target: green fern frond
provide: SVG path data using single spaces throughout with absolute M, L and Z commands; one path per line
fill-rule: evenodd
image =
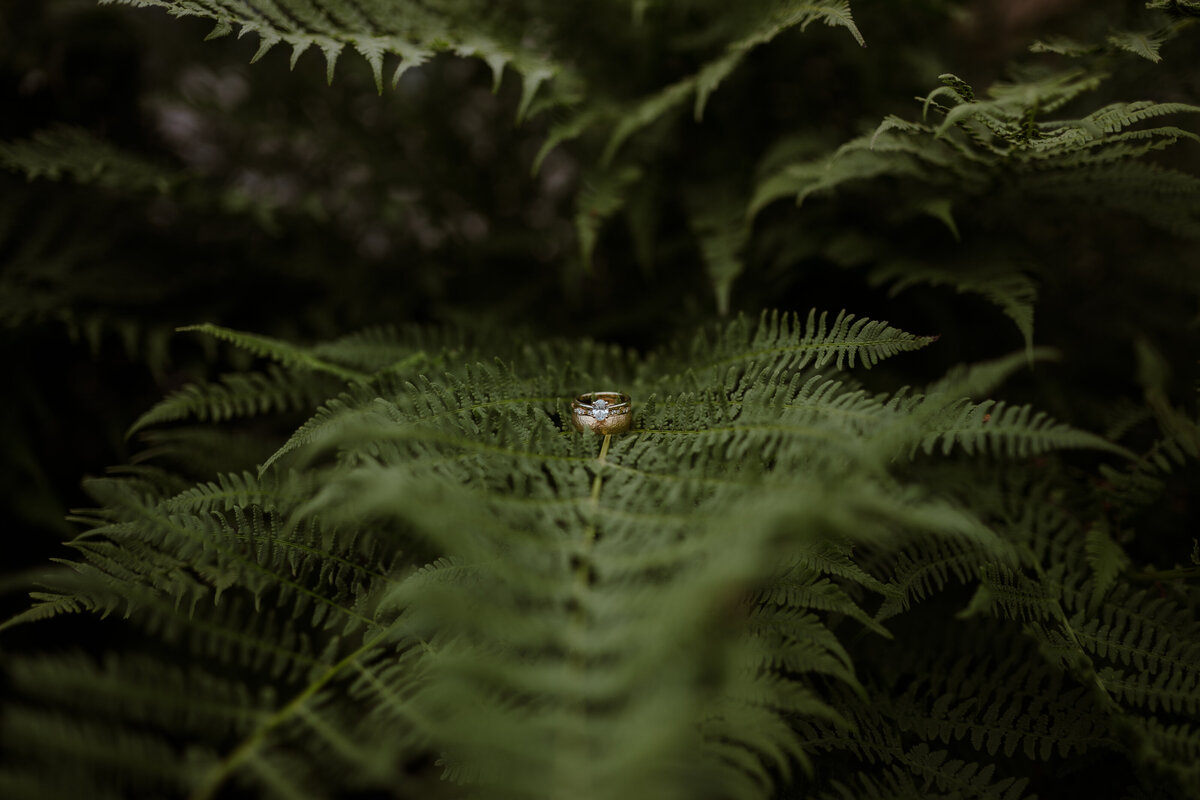
M 247 351 L 257 357 L 272 360 L 289 369 L 314 371 L 327 373 L 347 382 L 361 382 L 369 377 L 364 373 L 321 358 L 313 354 L 310 349 L 300 347 L 275 338 L 235 331 L 208 323 L 177 328 L 181 332 L 201 332 L 227 342 Z
M 212 511 L 232 511 L 238 508 L 256 506 L 268 512 L 290 508 L 298 499 L 306 497 L 311 492 L 312 484 L 308 476 L 292 472 L 286 473 L 274 472 L 261 476 L 245 472 L 221 474 L 216 480 L 198 484 L 163 501 L 164 507 L 172 512 L 202 513 Z
M 1180 608 L 1168 599 L 1146 591 L 1133 592 L 1122 586 L 1102 604 L 1097 615 L 1088 618 L 1081 614 L 1077 617 L 1075 632 L 1081 643 L 1094 655 L 1121 667 L 1135 667 L 1139 672 L 1163 677 L 1180 673 L 1183 683 L 1196 686 L 1200 693 L 1200 670 L 1197 666 L 1200 655 L 1200 628 L 1185 609 Z
M 1158 751 L 1167 755 L 1184 767 L 1184 771 L 1191 774 L 1188 784 L 1194 787 L 1197 785 L 1197 765 L 1200 761 L 1200 732 L 1194 725 L 1178 723 L 1166 724 L 1153 719 L 1143 720 L 1145 732 Z
M 1142 385 L 1147 403 L 1145 408 L 1157 421 L 1161 434 L 1134 463 L 1124 469 L 1102 468 L 1106 498 L 1123 514 L 1130 514 L 1157 501 L 1163 492 L 1165 477 L 1200 457 L 1200 426 L 1186 410 L 1174 406 L 1166 393 L 1170 374 L 1162 354 L 1144 340 L 1138 340 L 1135 351 L 1138 363 L 1138 379 Z
M 1025 793 L 1030 779 L 1012 777 L 995 779 L 996 767 L 993 763 L 984 765 L 952 758 L 945 750 L 932 751 L 926 743 L 916 745 L 901 758 L 905 767 L 915 776 L 953 797 L 979 797 L 994 800 L 1019 800 L 1030 796 Z
M 683 104 L 689 98 L 694 97 L 693 117 L 698 121 L 702 118 L 708 98 L 721 82 L 725 80 L 751 51 L 770 42 L 786 30 L 798 27 L 802 30 L 817 21 L 833 26 L 846 28 L 861 46 L 866 43 L 852 18 L 848 0 L 819 0 L 804 2 L 786 1 L 767 5 L 761 18 L 753 20 L 745 34 L 728 45 L 722 55 L 706 64 L 694 74 L 664 88 L 660 92 L 645 99 L 621 117 L 609 137 L 602 159 L 609 162 L 629 137 Z
M 977 614 L 988 613 L 1005 618 L 1028 622 L 1046 621 L 1059 622 L 1063 614 L 1059 599 L 1059 587 L 1048 582 L 1035 579 L 1018 570 L 1006 565 L 986 563 L 980 567 L 981 581 L 968 606 L 958 614 L 960 619 L 969 619 Z
M 600 229 L 606 220 L 622 209 L 627 200 L 627 193 L 642 177 L 642 169 L 632 165 L 618 167 L 605 167 L 583 179 L 583 188 L 579 193 L 576 200 L 577 209 L 575 219 L 575 226 L 584 268 L 590 273 L 592 266 L 592 257 Z
M 201 478 L 210 479 L 221 473 L 253 467 L 268 457 L 271 443 L 247 436 L 244 432 L 210 427 L 188 427 L 184 426 L 142 430 L 137 437 L 147 445 L 130 459 L 138 466 L 155 465 L 173 469 L 194 479 Z
M 809 609 L 844 614 L 883 636 L 891 636 L 889 632 L 869 616 L 858 604 L 853 601 L 847 592 L 829 579 L 808 571 L 793 569 L 770 581 L 769 585 L 758 593 L 756 600 L 762 604 L 770 604 L 781 609 Z M 768 614 L 768 610 L 759 610 L 759 614 Z
M 1162 673 L 1132 672 L 1112 667 L 1103 667 L 1098 672 L 1098 679 L 1117 700 L 1137 708 L 1144 708 L 1151 713 L 1175 714 L 1193 717 L 1200 713 L 1200 692 L 1194 671 L 1170 671 Z
M 926 742 L 939 741 L 949 745 L 964 740 L 982 754 L 1011 756 L 1019 752 L 1029 759 L 1047 760 L 1094 748 L 1110 748 L 1116 743 L 1108 737 L 1104 715 L 1089 700 L 1086 688 L 1065 686 L 1061 674 L 1045 666 L 1009 659 L 992 670 L 983 670 L 970 658 L 957 661 L 948 671 L 917 681 L 886 710 L 906 728 L 920 735 Z
M 380 326 L 355 332 L 331 341 L 317 343 L 311 349 L 312 356 L 372 375 L 410 371 L 416 367 L 429 365 L 433 352 L 461 353 L 467 346 L 465 337 L 454 332 L 413 328 L 399 329 L 393 326 Z
M 916 284 L 954 287 L 957 292 L 978 294 L 1000 308 L 1013 322 L 1024 339 L 1028 354 L 1032 359 L 1034 343 L 1034 309 L 1038 294 L 1038 282 L 1023 272 L 1015 271 L 1011 265 L 988 266 L 977 262 L 967 269 L 906 261 L 893 260 L 872 268 L 870 278 L 872 282 L 889 284 L 889 292 L 894 295 Z
M 110 654 L 99 663 L 81 653 L 57 656 L 35 656 L 9 661 L 4 666 L 9 679 L 26 695 L 42 702 L 69 702 L 85 714 L 116 718 L 135 718 L 142 724 L 174 725 L 224 735 L 241 731 L 269 714 L 272 691 L 257 696 L 243 685 L 210 674 L 194 666 L 181 667 L 145 657 L 120 657 Z
M 885 564 L 888 572 L 883 602 L 876 613 L 876 620 L 880 622 L 908 610 L 913 606 L 945 588 L 952 579 L 963 585 L 972 584 L 978 577 L 978 573 L 985 559 L 990 558 L 991 554 L 970 543 L 954 539 L 924 539 L 893 552 L 884 551 L 879 560 Z
M 143 428 L 184 419 L 218 422 L 237 418 L 309 409 L 331 394 L 339 383 L 321 377 L 303 378 L 271 365 L 263 372 L 227 374 L 217 382 L 189 384 L 161 401 L 134 422 L 126 435 L 132 435 Z
M 919 448 L 928 454 L 937 449 L 947 455 L 957 446 L 969 455 L 979 452 L 1016 458 L 1024 458 L 1053 450 L 1068 448 L 1083 448 L 1098 449 L 1133 457 L 1128 451 L 1098 436 L 1055 421 L 1043 412 L 1036 412 L 1029 406 L 1008 406 L 1002 401 L 985 401 L 978 403 L 962 400 L 947 407 L 932 420 L 915 448 Z
M 730 323 L 714 337 L 700 336 L 694 339 L 688 348 L 691 374 L 697 377 L 725 373 L 732 369 L 754 366 L 773 372 L 798 370 L 809 367 L 819 369 L 831 363 L 839 370 L 859 363 L 868 368 L 893 355 L 923 347 L 936 340 L 937 336 L 917 336 L 891 327 L 887 322 L 859 318 L 841 311 L 830 322 L 827 312 L 818 313 L 814 308 L 802 322 L 800 315 L 766 311 L 753 327 L 743 317 Z
M 28 708 L 8 708 L 0 731 L 8 752 L 47 773 L 55 775 L 50 781 L 62 787 L 72 787 L 90 794 L 93 786 L 105 786 L 102 776 L 117 773 L 126 776 L 111 790 L 114 797 L 125 795 L 134 786 L 151 786 L 156 790 L 178 793 L 184 788 L 179 778 L 187 772 L 181 754 L 156 735 L 101 719 L 82 720 L 61 715 L 48 715 L 44 709 Z
M 1195 0 L 1147 0 L 1146 7 L 1153 9 L 1162 9 L 1185 18 L 1188 14 L 1195 16 L 1200 10 L 1200 4 Z
M 1189 236 L 1200 234 L 1200 184 L 1194 175 L 1152 161 L 1157 153 L 1180 141 L 1196 141 L 1196 133 L 1177 126 L 1145 127 L 1164 116 L 1196 113 L 1196 105 L 1148 100 L 1109 104 L 1075 119 L 1051 119 L 1057 110 L 1098 86 L 1103 77 L 1094 71 L 1075 69 L 1028 81 L 991 86 L 985 99 L 956 75 L 941 75 L 942 85 L 924 98 L 924 115 L 942 119 L 914 122 L 889 115 L 871 135 L 853 139 L 829 155 L 786 163 L 772 158 L 769 169 L 762 170 L 746 210 L 752 219 L 775 201 L 790 197 L 805 205 L 818 196 L 842 197 L 850 204 L 858 193 L 883 191 L 893 198 L 891 212 L 906 227 L 915 227 L 919 218 L 934 215 L 962 240 L 961 221 L 949 212 L 1007 200 L 1044 202 L 1049 207 L 1087 214 L 1100 207 L 1135 216 L 1168 233 Z M 979 262 L 978 252 L 958 252 L 953 260 L 923 252 L 897 257 L 894 236 L 876 253 L 860 247 L 849 260 L 851 266 L 866 266 L 877 281 L 898 280 L 897 288 L 917 283 L 946 284 L 959 290 L 983 293 L 1016 322 L 1029 347 L 1032 340 L 1032 301 L 1036 297 L 1029 274 L 1041 268 L 1032 253 L 1021 253 L 1008 264 L 995 262 L 996 240 L 963 241 L 984 249 L 988 270 L 962 265 Z M 990 227 L 995 220 L 976 219 Z
M 131 6 L 161 8 L 174 17 L 203 17 L 217 23 L 208 38 L 229 35 L 237 24 L 240 36 L 255 32 L 261 44 L 252 61 L 257 61 L 278 44 L 290 46 L 292 67 L 303 53 L 315 46 L 325 55 L 328 80 L 332 81 L 336 61 L 348 47 L 358 53 L 370 66 L 378 91 L 383 90 L 383 65 L 386 56 L 398 56 L 400 61 L 392 77 L 393 85 L 410 68 L 420 64 L 442 51 L 481 59 L 491 67 L 497 82 L 506 65 L 512 64 L 523 77 L 525 96 L 522 101 L 522 115 L 532 101 L 537 86 L 559 70 L 535 48 L 528 47 L 516 33 L 495 16 L 471 5 L 373 2 L 361 7 L 330 0 L 266 0 L 197 2 L 193 0 L 102 0 Z
M 1086 548 L 1089 564 L 1093 571 L 1093 588 L 1092 603 L 1097 603 L 1116 582 L 1119 575 L 1129 566 L 1129 560 L 1120 545 L 1114 541 L 1106 526 L 1097 523 L 1087 530 Z
M 0 142 L 0 168 L 21 172 L 31 181 L 41 178 L 56 180 L 68 178 L 82 184 L 96 184 L 104 188 L 117 190 L 166 192 L 183 179 L 179 173 L 121 150 L 81 129 L 66 127 L 54 127 L 37 132 L 27 140 L 6 143 Z
M 1181 24 L 1186 11 L 1181 12 L 1192 0 L 1185 0 L 1181 3 L 1176 3 L 1172 0 L 1152 0 L 1144 4 L 1147 9 L 1161 9 L 1167 11 L 1166 20 L 1159 19 L 1163 24 L 1156 28 L 1135 30 L 1123 29 L 1114 30 L 1101 40 L 1082 42 L 1063 36 L 1049 37 L 1035 41 L 1030 47 L 1032 52 L 1055 53 L 1074 58 L 1132 54 L 1156 64 L 1162 61 L 1160 53 L 1162 46 L 1179 34 L 1185 26 Z
M 720 201 L 707 200 L 702 204 L 697 204 L 692 211 L 691 225 L 699 241 L 700 250 L 710 282 L 716 294 L 717 313 L 721 316 L 727 316 L 730 308 L 730 296 L 733 282 L 744 269 L 744 261 L 741 253 L 749 238 L 750 230 L 745 221 L 741 203 L 727 199 Z
M 1028 779 L 1007 778 L 995 779 L 996 768 L 994 764 L 985 765 L 953 758 L 944 750 L 930 751 L 927 745 L 920 743 L 904 754 L 903 763 L 882 771 L 857 773 L 851 780 L 832 780 L 829 788 L 818 796 L 823 800 L 853 800 L 860 797 L 869 797 L 890 800 L 923 800 L 934 797 L 948 798 L 975 797 L 991 800 L 1023 800 L 1037 796 L 1027 793 Z
M 615 800 L 870 798 L 1018 800 L 1098 787 L 1125 800 L 1200 799 L 1200 543 L 1190 528 L 1200 425 L 1184 389 L 1195 382 L 1197 276 L 1180 264 L 1200 230 L 1193 73 L 1183 35 L 1200 17 L 1200 0 L 1152 0 L 1120 13 L 979 4 L 926 0 L 851 9 L 848 0 L 631 0 L 586 4 L 468 0 L 102 0 L 111 30 L 60 8 L 0 61 L 36 109 L 75 111 L 86 126 L 143 146 L 125 151 L 78 129 L 53 127 L 1 146 L 0 318 L 13 359 L 9 492 L 96 455 L 78 433 L 119 411 L 144 448 L 84 488 L 94 501 L 61 523 L 75 534 L 51 566 L 0 579 L 0 593 L 31 589 L 24 609 L 0 624 L 0 797 L 61 800 L 151 797 L 308 799 L 392 797 Z M 250 50 L 197 45 L 213 67 L 112 58 L 113 69 L 154 67 L 150 120 L 98 105 L 77 65 L 123 44 L 125 5 L 208 22 L 214 36 L 253 36 Z M 366 74 L 297 104 L 242 80 L 237 52 L 259 60 L 278 47 L 292 62 L 318 49 L 329 82 L 346 53 L 397 95 L 374 102 Z M 988 89 L 945 71 L 906 114 L 879 98 L 953 66 L 968 76 L 1024 32 L 1056 27 L 1095 39 L 1043 41 L 1040 56 Z M 910 365 L 897 357 L 939 340 L 846 312 L 734 311 L 881 288 L 917 301 L 896 313 L 946 337 Z M 601 389 L 632 397 L 629 429 L 611 437 L 576 431 L 580 399 Z M 153 368 L 125 392 L 98 392 L 87 414 L 63 417 L 114 359 L 114 343 Z M 48 357 L 53 383 L 36 374 L 43 329 L 87 343 L 100 358 L 80 371 Z M 450 320 L 446 328 L 384 324 L 328 341 L 293 343 L 290 334 L 389 319 Z M 251 320 L 245 330 L 195 324 L 202 351 L 168 339 L 182 312 L 191 320 Z M 219 353 L 232 344 L 232 373 L 181 384 Z M 230 214 L 271 212 L 255 199 L 267 168 L 275 227 Z M 882 58 L 862 59 L 860 25 L 880 34 Z M 201 173 L 137 155 L 161 144 Z M 555 338 L 555 330 L 589 330 L 625 344 Z M 1050 369 L 1034 335 L 1054 342 L 1066 365 Z M 138 416 L 152 377 L 171 393 Z M 312 112 L 298 138 L 293 111 Z

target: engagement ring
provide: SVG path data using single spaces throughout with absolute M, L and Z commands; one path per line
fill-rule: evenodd
M 632 403 L 629 395 L 617 392 L 604 391 L 581 394 L 572 402 L 572 423 L 578 431 L 589 430 L 601 435 L 616 434 L 628 431 L 632 423 Z

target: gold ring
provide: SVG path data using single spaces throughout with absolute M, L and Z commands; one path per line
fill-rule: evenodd
M 619 434 L 629 430 L 632 423 L 632 402 L 629 395 L 617 392 L 602 391 L 582 394 L 576 397 L 572 404 L 572 423 L 578 431 L 590 430 L 599 435 Z

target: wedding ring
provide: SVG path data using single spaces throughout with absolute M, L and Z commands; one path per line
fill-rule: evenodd
M 632 402 L 629 395 L 617 392 L 603 391 L 582 394 L 576 397 L 572 404 L 572 423 L 578 431 L 590 430 L 597 434 L 603 435 L 623 433 L 630 429 L 632 422 Z

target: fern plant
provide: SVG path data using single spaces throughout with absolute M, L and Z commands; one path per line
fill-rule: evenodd
M 914 1 L 886 6 L 843 2 L 621 3 L 593 9 L 550 3 L 127 0 L 259 39 L 245 57 L 270 60 L 280 44 L 302 90 L 314 48 L 335 105 L 304 93 L 302 122 L 245 73 L 220 65 L 188 72 L 153 101 L 165 154 L 70 125 L 36 125 L 0 143 L 0 162 L 38 203 L 0 202 L 0 279 L 14 348 L 52 325 L 80 326 L 100 354 L 118 329 L 163 398 L 122 407 L 130 458 L 84 485 L 92 503 L 69 514 L 73 536 L 52 563 L 4 578 L 29 594 L 1 625 L 0 794 L 6 797 L 930 798 L 1200 797 L 1200 636 L 1192 486 L 1200 443 L 1194 394 L 1196 281 L 1181 265 L 1197 232 L 1193 72 L 1185 70 L 1191 3 L 1104 4 L 1104 31 L 1083 11 L 1036 39 L 1033 57 L 983 93 L 979 65 L 943 63 L 970 34 L 966 4 Z M 633 396 L 632 430 L 612 437 L 576 432 L 570 423 L 572 397 L 611 388 Z M 1017 326 L 1011 340 L 961 294 L 982 294 Z M 221 268 L 159 269 L 156 244 Z M 867 313 L 758 311 L 764 305 L 806 309 L 829 297 Z M 881 283 L 918 299 L 900 305 L 871 290 Z
M 941 487 L 922 451 L 1034 456 L 1066 447 L 1118 449 L 1097 437 L 1021 413 L 964 414 L 961 396 L 986 390 L 1024 361 L 1020 356 L 958 374 L 920 394 L 870 395 L 843 372 L 931 342 L 878 322 L 812 313 L 806 319 L 771 313 L 641 359 L 583 341 L 517 348 L 494 366 L 390 331 L 305 349 L 209 326 L 206 330 L 276 362 L 267 373 L 297 396 L 331 372 L 349 383 L 254 472 L 226 474 L 184 489 L 179 477 L 150 466 L 89 485 L 103 507 L 78 515 L 90 528 L 73 545 L 80 555 L 47 579 L 33 606 L 9 625 L 83 611 L 124 618 L 171 654 L 136 651 L 99 665 L 77 654 L 17 660 L 10 671 L 37 703 L 12 710 L 7 727 L 11 751 L 27 754 L 5 774 L 11 793 L 39 784 L 39 764 L 66 762 L 51 787 L 66 794 L 113 781 L 115 796 L 159 785 L 193 797 L 217 797 L 229 783 L 280 796 L 323 796 L 340 788 L 433 792 L 429 770 L 484 796 L 764 796 L 795 781 L 833 732 L 850 742 L 869 691 L 850 648 L 859 637 L 888 638 L 886 604 L 919 602 L 947 576 L 915 585 L 895 551 L 965 555 L 960 575 L 1013 618 L 1050 622 L 1039 634 L 1055 644 L 1077 627 L 1089 646 L 1045 662 L 1037 680 L 1069 680 L 1089 652 L 1131 663 L 1108 643 L 1128 622 L 1101 638 L 1085 599 L 1064 607 L 1049 587 L 1091 579 L 1086 559 L 1056 582 L 1038 569 L 1060 516 L 1044 488 L 1023 512 L 1048 519 L 1049 531 L 983 513 L 986 498 L 1010 499 L 990 469 L 974 470 Z M 643 397 L 630 435 L 604 439 L 565 430 L 566 403 L 576 386 L 616 382 Z M 1074 746 L 1006 691 L 992 685 L 989 714 L 1015 719 L 1013 733 L 973 739 L 982 754 L 1072 755 Z M 1112 702 L 1149 707 L 1144 725 L 1166 727 L 1152 713 L 1190 711 L 1196 700 L 1185 671 L 1162 688 L 1092 671 Z M 189 416 L 217 420 L 274 410 L 230 404 L 227 381 L 170 396 L 138 426 Z M 73 737 L 37 738 L 47 707 L 68 704 L 87 698 Z M 1100 716 L 1078 748 L 1127 752 L 1113 720 Z M 142 676 L 173 662 L 190 665 L 176 680 L 187 694 L 145 688 Z M 146 763 L 145 730 L 168 725 L 184 743 Z M 927 748 L 870 759 L 894 767 L 947 759 Z M 1154 644 L 1144 657 L 1188 669 L 1185 653 Z M 959 728 L 914 728 L 927 745 L 955 742 Z M 942 678 L 965 698 L 975 692 L 951 671 Z M 1084 682 L 1075 692 L 1098 704 L 1100 689 Z M 862 548 L 891 555 L 874 568 Z M 1180 618 L 1165 629 L 1189 637 Z M 67 685 L 35 675 L 68 674 Z M 941 688 L 927 702 L 950 703 Z
M 9 718 L 10 748 L 75 766 L 56 777 L 63 792 L 103 783 L 113 759 L 129 748 L 116 790 L 140 792 L 164 779 L 178 792 L 212 798 L 230 781 L 282 796 L 321 796 L 337 787 L 348 768 L 362 786 L 407 791 L 414 763 L 437 762 L 445 776 L 487 796 L 763 796 L 810 758 L 790 720 L 822 721 L 844 731 L 851 721 L 826 695 L 829 680 L 865 695 L 844 640 L 853 629 L 887 637 L 863 597 L 900 595 L 854 562 L 855 547 L 934 539 L 972 550 L 977 564 L 1013 561 L 1016 548 L 963 503 L 899 469 L 924 442 L 1034 454 L 1070 446 L 1112 447 L 1097 437 L 1020 418 L 988 428 L 963 421 L 959 393 L 991 384 L 1020 360 L 976 370 L 922 395 L 871 396 L 839 373 L 930 343 L 882 323 L 812 314 L 805 319 L 774 313 L 642 360 L 582 341 L 517 352 L 493 367 L 381 332 L 305 350 L 248 335 L 207 329 L 278 363 L 267 373 L 299 394 L 330 372 L 350 382 L 255 472 L 226 474 L 181 490 L 178 478 L 147 468 L 89 485 L 102 507 L 79 515 L 89 528 L 72 546 L 79 552 L 10 625 L 81 611 L 124 617 L 189 665 L 185 693 L 163 707 L 129 678 L 166 665 L 150 653 L 125 654 L 139 667 L 91 664 L 78 655 L 14 664 L 14 676 L 61 670 L 81 683 L 66 694 L 56 680 L 24 687 L 51 707 L 85 692 L 111 731 L 88 744 L 17 737 L 45 711 L 19 707 Z M 565 402 L 575 387 L 617 381 L 641 397 L 634 431 L 612 440 L 564 431 Z M 227 381 L 167 398 L 139 426 L 189 415 L 219 420 L 273 409 L 233 405 Z M 187 745 L 140 768 L 139 731 L 171 722 Z M 9 768 L 12 791 L 35 780 L 24 765 Z M 421 369 L 431 358 L 449 368 L 440 374 Z

